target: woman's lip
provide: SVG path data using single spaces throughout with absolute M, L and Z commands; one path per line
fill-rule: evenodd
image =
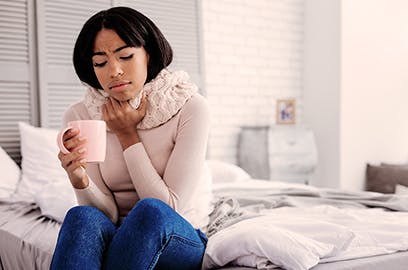
M 129 82 L 121 82 L 123 83 L 119 83 L 109 87 L 109 89 L 113 90 L 117 90 L 123 88 L 131 83 Z

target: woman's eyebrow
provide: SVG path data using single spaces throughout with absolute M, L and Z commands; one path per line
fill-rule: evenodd
M 121 51 L 121 50 L 129 47 L 131 46 L 125 45 L 123 46 L 122 46 L 118 48 L 113 51 L 115 53 Z M 98 52 L 94 52 L 92 55 L 92 56 L 97 55 L 106 55 L 106 53 L 102 51 Z

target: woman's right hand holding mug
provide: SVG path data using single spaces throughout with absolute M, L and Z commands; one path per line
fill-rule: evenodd
M 65 169 L 74 188 L 82 189 L 87 187 L 89 183 L 86 175 L 85 168 L 87 161 L 84 157 L 87 149 L 83 146 L 86 142 L 86 138 L 79 136 L 80 132 L 78 128 L 70 128 L 69 131 L 64 133 L 62 139 L 63 143 L 65 147 L 69 152 L 67 153 L 59 152 L 58 157 L 61 162 L 62 167 Z

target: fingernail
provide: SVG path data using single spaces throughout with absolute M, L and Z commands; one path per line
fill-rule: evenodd
M 78 150 L 78 154 L 79 152 L 81 154 L 86 152 L 86 148 L 81 148 Z
M 71 134 L 76 132 L 79 130 L 76 128 L 71 128 L 69 132 Z
M 85 141 L 87 139 L 85 137 L 81 136 L 77 139 L 79 139 L 79 141 Z
M 88 161 L 86 159 L 82 159 L 81 158 L 80 163 L 86 163 Z

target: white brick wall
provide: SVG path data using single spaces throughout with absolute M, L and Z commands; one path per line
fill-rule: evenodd
M 297 122 L 301 122 L 302 106 L 301 106 L 303 55 L 304 0 L 202 0 L 202 8 L 204 45 L 205 84 L 207 96 L 212 110 L 212 128 L 209 144 L 209 157 L 213 159 L 219 159 L 229 162 L 236 163 L 236 150 L 238 135 L 241 126 L 257 126 L 275 123 L 276 98 L 297 98 Z

